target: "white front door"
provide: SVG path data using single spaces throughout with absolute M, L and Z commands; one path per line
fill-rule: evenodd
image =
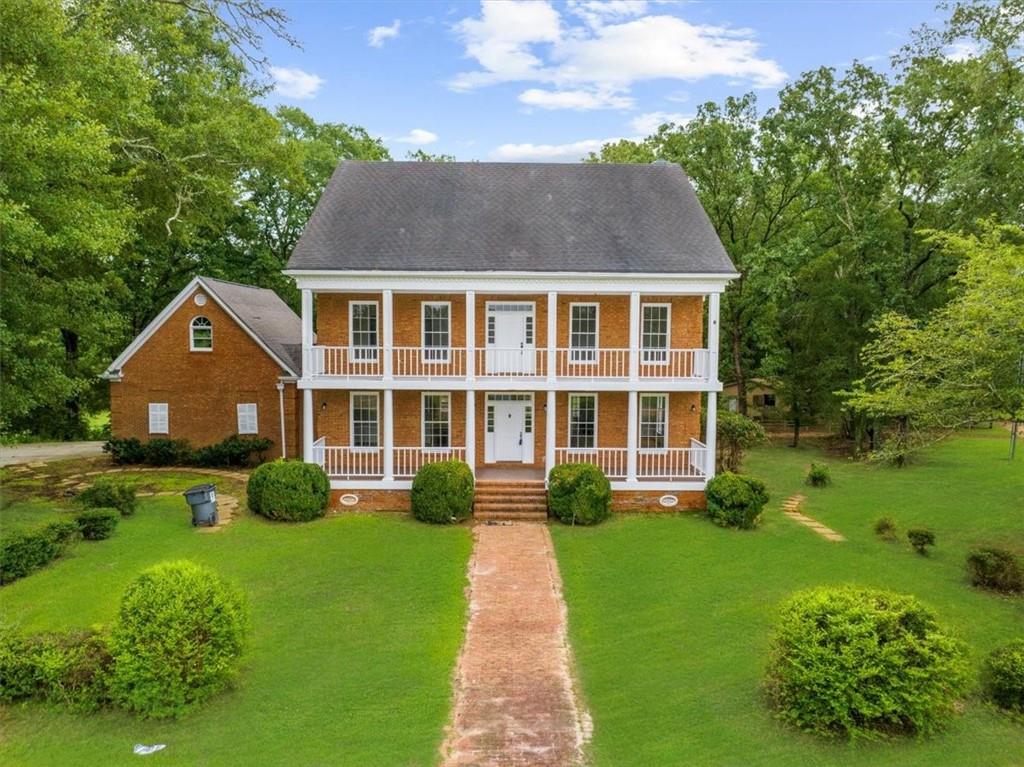
M 488 306 L 488 316 L 486 366 L 486 374 L 511 374 L 534 375 L 535 369 L 534 311 L 531 304 L 494 304 Z
M 495 413 L 495 461 L 522 461 L 523 454 L 525 401 L 501 401 L 494 403 Z

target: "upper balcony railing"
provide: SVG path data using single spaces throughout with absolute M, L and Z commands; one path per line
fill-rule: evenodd
M 525 346 L 520 348 L 487 347 L 472 350 L 473 372 L 476 378 L 547 378 L 551 367 L 555 378 L 586 379 L 630 379 L 631 350 L 619 348 L 559 348 L 552 350 Z M 395 347 L 388 351 L 380 347 L 334 346 L 319 345 L 312 348 L 312 377 L 369 378 L 384 377 L 384 354 L 391 353 L 391 372 L 393 377 L 429 380 L 463 378 L 469 375 L 469 352 L 466 348 L 446 347 Z M 637 353 L 637 377 L 645 379 L 708 380 L 709 351 L 705 349 L 674 349 L 640 349 Z

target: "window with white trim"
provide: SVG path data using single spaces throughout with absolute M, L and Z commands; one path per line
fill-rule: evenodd
M 424 393 L 422 397 L 422 425 L 423 447 L 428 448 L 450 448 L 450 395 L 446 393 Z
M 169 411 L 167 403 L 149 403 L 148 408 L 149 434 L 169 434 Z
M 660 450 L 667 448 L 667 410 L 668 394 L 639 394 L 639 448 L 646 450 Z
M 570 449 L 596 449 L 597 405 L 597 394 L 569 394 L 569 427 L 568 444 Z
M 258 428 L 257 403 L 238 403 L 236 407 L 237 411 L 237 434 L 258 434 Z
M 374 392 L 368 393 L 351 393 L 351 446 L 358 448 L 375 448 L 379 446 L 379 401 L 378 394 Z
M 450 302 L 422 302 L 423 353 L 423 359 L 427 362 L 449 362 L 450 337 L 451 307 Z
M 670 316 L 670 306 L 666 304 L 644 304 L 641 309 L 642 323 L 641 329 L 642 335 L 641 343 L 642 359 L 643 363 L 666 363 L 668 359 Z
M 350 306 L 350 342 L 352 359 L 356 361 L 376 361 L 378 353 L 378 326 L 377 301 L 351 301 Z
M 212 351 L 213 341 L 213 334 L 212 323 L 206 316 L 198 316 L 193 318 L 190 324 L 190 351 Z
M 596 362 L 597 358 L 598 336 L 598 304 L 575 304 L 570 305 L 570 361 L 577 363 L 581 362 L 588 363 Z

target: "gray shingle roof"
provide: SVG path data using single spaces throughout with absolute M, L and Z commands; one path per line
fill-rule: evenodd
M 273 290 L 245 285 L 202 276 L 202 281 L 209 291 L 215 294 L 264 345 L 291 367 L 291 371 L 296 374 L 301 373 L 301 319 Z
M 732 273 L 736 272 L 682 169 L 675 164 L 603 164 L 366 162 L 344 161 L 337 167 L 289 261 L 288 269 L 419 271 L 495 271 L 665 273 Z

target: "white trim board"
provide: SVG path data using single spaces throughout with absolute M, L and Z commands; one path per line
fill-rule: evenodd
M 298 374 L 263 343 L 261 339 L 225 304 L 217 294 L 215 288 L 210 287 L 201 276 L 195 276 L 114 360 L 100 377 L 108 380 L 117 381 L 122 380 L 121 369 L 185 302 L 197 287 L 201 287 L 212 300 L 248 335 L 252 338 L 263 351 L 291 377 L 298 378 Z

